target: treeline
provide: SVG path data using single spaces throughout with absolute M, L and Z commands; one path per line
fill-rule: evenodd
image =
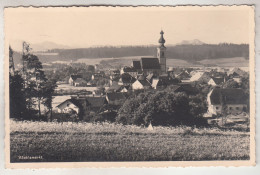
M 49 50 L 45 53 L 59 53 L 56 55 L 37 55 L 42 62 L 57 61 L 68 61 L 72 60 L 74 61 L 80 58 L 103 58 L 139 56 L 145 56 L 149 55 L 152 56 L 156 56 L 157 46 L 123 46 L 121 47 L 100 47 L 90 48 L 68 49 L 57 49 Z M 227 58 L 236 57 L 243 57 L 247 59 L 249 55 L 249 44 L 233 44 L 223 43 L 218 45 L 214 44 L 192 45 L 185 45 L 167 46 L 166 44 L 167 50 L 167 58 L 169 58 L 198 61 L 200 60 L 207 59 Z
M 167 46 L 167 58 L 171 58 L 188 60 L 192 59 L 195 61 L 206 59 L 227 58 L 232 57 L 243 57 L 248 58 L 249 52 L 249 45 L 245 44 L 239 44 L 241 45 L 222 43 L 224 44 L 212 45 L 208 44 L 198 45 L 185 45 Z M 122 47 L 105 47 L 93 48 L 75 49 L 57 50 L 53 50 L 49 52 L 55 52 L 59 53 L 59 57 L 63 60 L 68 60 L 82 58 L 104 58 L 119 57 L 138 56 L 151 55 L 156 56 L 157 50 L 157 46 L 126 46 Z

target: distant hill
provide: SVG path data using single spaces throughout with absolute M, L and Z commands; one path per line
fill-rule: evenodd
M 200 45 L 207 44 L 197 39 L 193 39 L 195 40 L 183 40 L 182 42 L 175 44 L 178 45 Z
M 116 47 L 109 46 L 105 47 L 84 48 L 74 49 L 55 49 L 49 50 L 42 52 L 34 52 L 39 58 L 41 62 L 66 61 L 77 61 L 78 59 L 85 58 L 95 59 L 98 58 L 109 58 L 130 57 L 134 57 L 144 55 L 152 55 L 156 56 L 157 46 L 128 46 Z M 249 55 L 249 44 L 226 44 L 226 43 L 215 45 L 217 44 L 199 44 L 199 40 L 194 42 L 198 44 L 187 44 L 171 46 L 166 45 L 167 49 L 166 55 L 168 59 L 176 59 L 185 60 L 191 62 L 195 62 L 206 59 L 209 60 L 213 59 L 226 58 L 242 57 L 248 59 Z M 21 59 L 21 53 L 16 52 L 14 55 L 15 62 L 19 62 Z

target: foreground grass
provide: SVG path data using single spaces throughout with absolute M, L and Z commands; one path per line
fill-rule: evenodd
M 154 130 L 149 131 L 145 128 L 134 126 L 127 126 L 105 123 L 96 124 L 84 123 L 74 123 L 68 122 L 64 123 L 44 122 L 21 122 L 11 121 L 11 132 L 10 136 L 11 142 L 11 162 L 42 161 L 52 162 L 83 161 L 158 161 L 181 160 L 249 160 L 249 133 L 234 131 L 222 131 L 216 128 L 210 129 L 192 129 L 188 127 L 154 127 Z M 20 159 L 19 156 L 41 156 L 41 159 Z

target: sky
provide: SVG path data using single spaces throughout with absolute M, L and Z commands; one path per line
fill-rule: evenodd
M 141 7 L 85 7 L 63 8 L 6 8 L 4 13 L 5 17 L 5 33 L 6 41 L 12 44 L 14 48 L 21 47 L 21 41 L 32 43 L 52 42 L 74 48 L 81 47 L 106 46 L 109 45 L 117 46 L 126 45 L 157 45 L 161 29 L 165 32 L 166 45 L 176 44 L 184 40 L 191 40 L 198 39 L 205 43 L 216 44 L 225 42 L 230 43 L 249 43 L 250 24 L 249 21 L 249 8 L 235 7 Z

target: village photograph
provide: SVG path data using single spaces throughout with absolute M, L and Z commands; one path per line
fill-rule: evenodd
M 59 7 L 37 8 L 31 7 L 5 8 L 5 33 L 6 67 L 5 73 L 8 81 L 6 90 L 8 107 L 6 111 L 8 152 L 7 161 L 12 164 L 18 163 L 51 162 L 113 162 L 176 161 L 252 161 L 252 143 L 252 128 L 254 120 L 253 96 L 254 88 L 251 84 L 253 79 L 252 56 L 253 26 L 251 22 L 253 10 L 250 6 L 180 7 L 74 7 L 65 8 Z

